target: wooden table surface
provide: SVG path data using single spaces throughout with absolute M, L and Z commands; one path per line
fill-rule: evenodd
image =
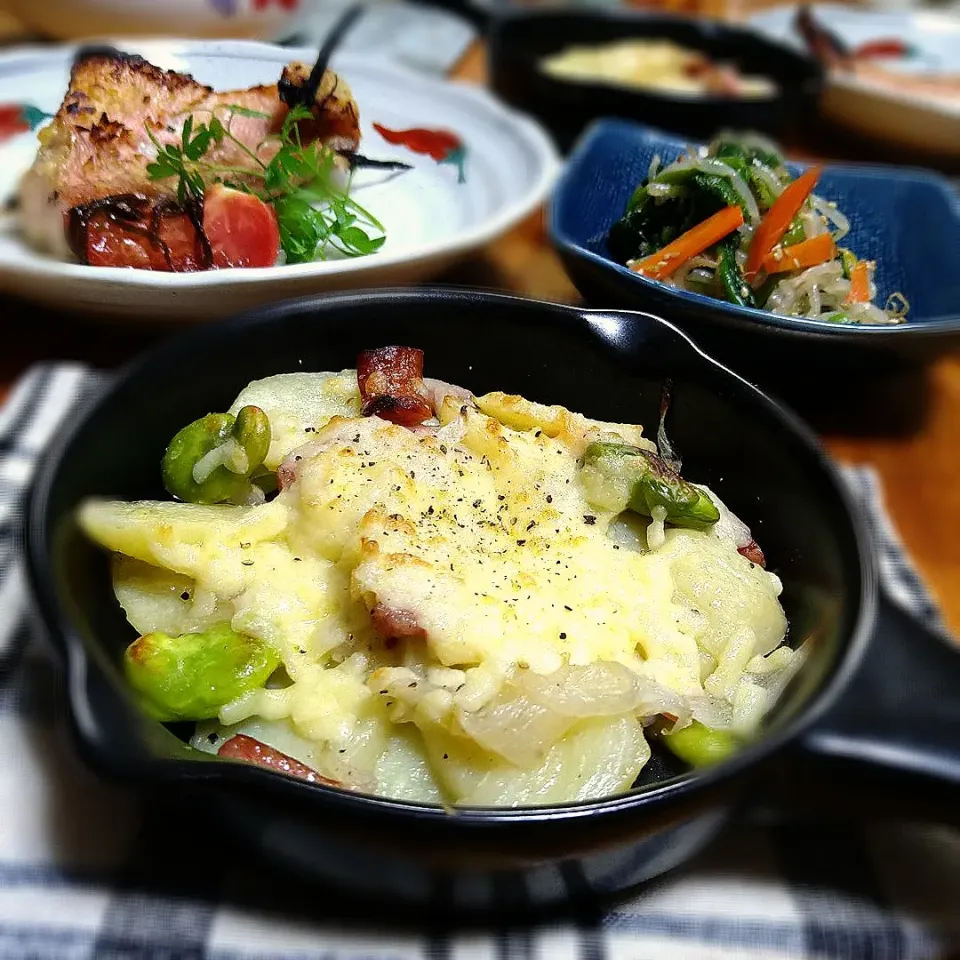
M 884 386 L 881 400 L 852 423 L 834 420 L 821 429 L 827 448 L 843 462 L 873 465 L 882 479 L 889 511 L 920 571 L 936 595 L 954 632 L 960 637 L 960 356 L 943 358 L 924 372 Z M 107 326 L 46 312 L 29 305 L 0 300 L 7 333 L 0 359 L 0 398 L 30 365 L 41 360 L 76 359 L 102 367 L 116 366 L 170 333 L 168 329 L 147 329 L 117 325 Z M 536 298 L 575 303 L 581 300 L 545 238 L 541 213 L 536 214 L 512 232 L 442 278 L 446 282 L 505 289 Z M 483 52 L 479 45 L 470 51 L 453 74 L 482 83 L 485 74 Z M 830 392 L 830 384 L 815 383 L 811 389 Z

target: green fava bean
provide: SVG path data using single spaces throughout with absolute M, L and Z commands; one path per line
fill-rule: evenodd
M 666 734 L 660 739 L 677 757 L 695 767 L 709 766 L 723 761 L 738 750 L 738 740 L 729 732 L 708 727 L 694 720 L 690 725 L 673 733 Z
M 259 407 L 249 405 L 240 409 L 236 416 L 223 413 L 208 414 L 180 430 L 169 444 L 162 461 L 162 478 L 167 491 L 182 501 L 204 504 L 229 502 L 240 503 L 247 502 L 254 491 L 250 478 L 266 458 L 271 438 L 269 419 Z
M 600 506 L 614 510 L 630 509 L 644 516 L 652 516 L 654 507 L 661 506 L 666 512 L 666 521 L 674 525 L 694 529 L 705 529 L 719 520 L 719 510 L 708 495 L 683 479 L 676 470 L 655 453 L 627 444 L 599 441 L 590 444 L 585 452 L 583 476 L 588 495 Z
M 225 621 L 203 632 L 172 636 L 160 632 L 142 636 L 127 648 L 124 659 L 124 670 L 128 681 L 139 696 L 146 711 L 162 722 L 209 719 L 216 716 L 223 705 L 250 690 L 262 687 L 279 663 L 279 656 L 273 648 L 259 640 L 236 633 Z

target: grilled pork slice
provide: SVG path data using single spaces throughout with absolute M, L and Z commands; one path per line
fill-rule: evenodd
M 29 240 L 40 248 L 64 256 L 70 255 L 65 235 L 65 215 L 74 207 L 115 195 L 172 198 L 177 186 L 175 178 L 154 182 L 148 178 L 146 166 L 155 159 L 156 149 L 147 130 L 162 144 L 179 143 L 185 119 L 193 115 L 195 125 L 206 122 L 216 113 L 223 123 L 231 119 L 231 133 L 266 163 L 277 149 L 276 143 L 262 143 L 268 134 L 277 132 L 310 74 L 310 67 L 296 62 L 285 67 L 278 84 L 218 93 L 187 75 L 161 69 L 139 57 L 103 49 L 81 55 L 74 64 L 66 96 L 51 124 L 39 133 L 40 149 L 20 188 L 21 227 Z M 319 140 L 337 151 L 355 150 L 360 139 L 358 109 L 347 84 L 332 71 L 325 71 L 312 103 L 314 119 L 301 124 L 303 141 Z M 205 156 L 211 163 L 250 170 L 255 161 L 238 146 L 228 140 L 212 146 Z M 266 118 L 230 114 L 231 105 L 267 114 Z

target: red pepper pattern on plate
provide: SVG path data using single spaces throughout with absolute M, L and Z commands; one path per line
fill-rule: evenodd
M 299 0 L 253 0 L 252 4 L 254 11 L 263 11 L 274 5 L 288 11 L 295 11 L 299 5 Z M 218 12 L 226 17 L 231 17 L 236 15 L 238 11 L 238 0 L 210 0 L 210 5 Z
M 449 163 L 457 166 L 459 183 L 465 183 L 465 172 L 466 146 L 458 136 L 450 131 L 421 128 L 414 128 L 403 130 L 393 130 L 375 122 L 373 127 L 387 143 L 405 146 L 413 152 L 429 156 L 438 163 Z
M 30 104 L 0 104 L 0 144 L 17 135 L 34 130 L 53 116 Z

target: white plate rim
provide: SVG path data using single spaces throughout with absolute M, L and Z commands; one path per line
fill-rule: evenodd
M 538 179 L 524 195 L 460 234 L 417 247 L 349 259 L 255 268 L 177 273 L 91 266 L 59 260 L 38 253 L 35 258 L 15 262 L 17 276 L 33 280 L 55 277 L 67 279 L 90 279 L 120 287 L 144 289 L 194 289 L 301 280 L 314 277 L 353 275 L 389 269 L 442 257 L 452 259 L 489 243 L 531 214 L 545 202 L 561 170 L 561 159 L 549 135 L 536 121 L 504 104 L 487 89 L 467 81 L 425 75 L 393 63 L 376 62 L 355 54 L 342 54 L 343 63 L 361 63 L 395 77 L 398 82 L 427 88 L 439 86 L 455 91 L 456 95 L 508 120 L 513 134 L 523 139 L 538 161 Z M 107 38 L 79 43 L 45 46 L 33 45 L 0 54 L 0 72 L 29 62 L 68 59 L 80 49 L 105 44 L 122 49 L 126 47 L 146 57 L 152 48 L 168 56 L 219 56 L 235 59 L 258 57 L 284 63 L 295 59 L 314 60 L 318 49 L 309 47 L 286 47 L 262 41 L 238 40 L 217 40 Z M 0 258 L 0 276 L 14 268 L 13 262 Z
M 846 75 L 840 71 L 826 70 L 827 85 L 854 92 L 869 95 L 876 100 L 918 109 L 952 119 L 960 119 L 960 102 L 952 104 L 937 99 L 874 84 L 869 81 Z M 897 17 L 908 20 L 942 24 L 949 27 L 950 32 L 960 34 L 960 19 L 935 11 L 864 10 L 835 3 L 812 4 L 814 14 L 818 9 L 836 11 L 852 19 L 869 20 L 888 20 Z M 787 9 L 795 12 L 799 5 L 793 5 L 760 12 L 749 19 L 749 25 L 769 39 L 773 36 L 767 25 L 776 13 L 778 18 Z

